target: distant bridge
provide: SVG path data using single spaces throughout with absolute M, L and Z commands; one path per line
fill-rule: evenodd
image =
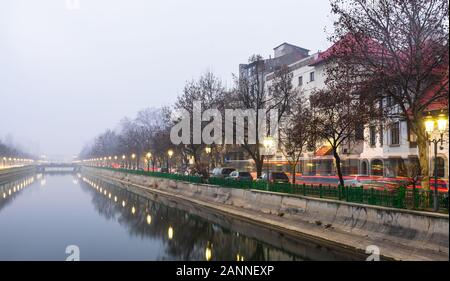
M 55 173 L 78 172 L 80 171 L 80 167 L 76 164 L 70 163 L 49 163 L 45 164 L 41 164 L 37 165 L 37 172 Z

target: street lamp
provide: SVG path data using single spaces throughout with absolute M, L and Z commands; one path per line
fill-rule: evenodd
M 205 151 L 208 156 L 208 175 L 210 171 L 209 171 L 210 169 L 211 155 L 212 150 L 211 147 L 207 146 L 206 148 L 205 146 Z
M 168 237 L 170 241 L 173 237 L 174 235 L 174 230 L 172 226 L 169 226 L 168 231 Z
M 152 155 L 149 151 L 146 155 L 147 163 L 147 171 L 150 171 L 150 159 Z
M 212 246 L 213 246 L 208 240 L 205 252 L 205 257 L 206 261 L 210 261 L 212 257 Z
M 131 157 L 133 161 L 136 157 L 136 154 L 133 153 L 131 156 Z M 135 166 L 135 163 L 133 163 L 133 170 Z
M 170 174 L 170 160 L 174 153 L 172 149 L 169 149 L 167 153 L 168 155 L 168 171 Z
M 438 142 L 442 147 L 444 138 L 443 135 L 446 129 L 447 125 L 447 117 L 443 114 L 439 114 L 437 121 L 429 114 L 425 119 L 425 128 L 429 142 L 434 144 L 434 198 L 433 203 L 434 211 L 439 211 L 438 192 L 438 185 L 437 164 L 437 160 Z M 440 138 L 432 138 L 432 135 L 435 129 L 435 125 L 437 122 L 437 129 L 440 134 Z
M 272 137 L 270 136 L 268 136 L 263 139 L 263 145 L 265 149 L 265 154 L 267 157 L 267 161 L 266 165 L 267 171 L 266 175 L 267 181 L 267 185 L 266 187 L 268 191 L 269 189 L 269 185 L 270 179 L 269 168 L 268 157 L 271 153 L 271 151 L 274 145 L 274 141 Z

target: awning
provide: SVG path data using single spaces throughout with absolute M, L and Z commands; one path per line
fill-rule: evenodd
M 331 155 L 332 149 L 332 147 L 330 146 L 324 146 L 320 147 L 315 153 L 315 156 L 322 156 Z

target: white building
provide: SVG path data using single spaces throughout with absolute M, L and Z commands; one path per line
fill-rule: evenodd
M 366 124 L 362 130 L 360 139 L 342 147 L 340 153 L 342 160 L 342 168 L 344 175 L 354 174 L 375 175 L 388 177 L 407 176 L 408 162 L 417 161 L 418 151 L 414 136 L 410 131 L 405 121 L 394 119 L 391 123 L 382 125 L 376 122 L 372 124 Z M 292 82 L 294 87 L 304 92 L 307 97 L 312 91 L 325 87 L 326 74 L 324 61 L 322 58 L 324 53 L 317 53 L 299 58 L 291 63 L 287 64 L 293 75 Z M 296 172 L 311 175 L 335 175 L 334 159 L 331 153 L 331 148 L 325 144 L 318 146 L 317 151 L 306 152 Z M 449 138 L 448 129 L 444 137 L 445 141 L 438 151 L 438 177 L 449 179 Z M 290 171 L 282 154 L 278 153 L 270 162 L 274 169 Z M 279 54 L 287 55 L 280 50 L 295 50 L 299 52 L 305 49 L 285 43 L 274 49 L 275 59 Z M 267 73 L 265 79 L 268 87 L 276 67 L 283 65 L 281 63 L 269 66 L 272 72 Z M 433 174 L 434 162 L 430 156 L 430 170 Z M 430 144 L 430 155 L 434 155 L 433 148 Z M 240 69 L 243 69 L 241 64 Z

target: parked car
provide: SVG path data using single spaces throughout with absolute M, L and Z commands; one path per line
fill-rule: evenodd
M 234 171 L 230 173 L 228 177 L 225 178 L 229 179 L 240 180 L 240 181 L 244 180 L 249 181 L 253 181 L 253 178 L 250 172 L 238 171 Z
M 229 167 L 217 167 L 219 168 L 214 168 L 211 174 L 211 177 L 221 178 L 225 178 L 229 176 L 231 172 L 235 171 L 236 169 Z
M 267 173 L 263 173 L 262 177 L 261 178 L 262 181 L 266 181 L 269 180 L 269 182 L 274 183 L 289 183 L 289 177 L 283 172 L 269 172 L 269 177 L 268 179 Z

